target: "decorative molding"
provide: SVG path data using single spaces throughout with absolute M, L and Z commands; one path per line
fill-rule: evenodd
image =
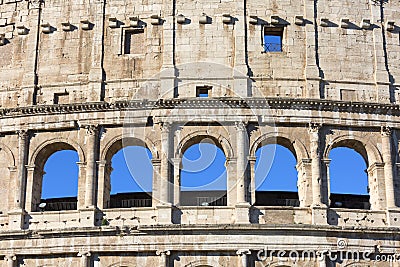
M 144 100 L 118 101 L 114 103 L 102 102 L 80 103 L 57 105 L 39 105 L 26 107 L 6 108 L 0 109 L 0 118 L 55 114 L 82 113 L 106 111 L 145 109 L 175 109 L 196 108 L 207 109 L 224 108 L 228 107 L 232 108 L 251 109 L 259 108 L 280 109 L 303 110 L 316 110 L 322 112 L 335 112 L 358 113 L 392 116 L 400 116 L 400 105 L 394 104 L 369 103 L 358 102 L 336 101 L 321 99 L 312 100 L 308 99 L 276 98 L 250 98 L 252 99 L 230 98 L 198 99 L 162 99 L 155 101 Z

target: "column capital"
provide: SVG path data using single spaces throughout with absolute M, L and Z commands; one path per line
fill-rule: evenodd
M 17 166 L 9 166 L 8 168 L 10 172 L 16 172 L 17 170 Z
M 86 134 L 89 135 L 93 135 L 97 134 L 99 129 L 99 125 L 95 124 L 97 125 L 85 125 L 84 127 L 86 130 Z
M 6 255 L 4 258 L 4 260 L 8 262 L 9 261 L 16 261 L 17 259 L 16 255 L 12 254 L 10 255 Z
M 238 122 L 235 122 L 235 127 L 237 131 L 246 131 L 247 122 L 240 121 L 236 121 Z
M 168 256 L 172 253 L 171 252 L 170 250 L 157 250 L 156 253 L 157 256 L 164 256 L 164 255 Z
M 161 132 L 169 132 L 171 128 L 172 124 L 171 122 L 162 121 L 158 123 L 160 128 Z
M 80 257 L 90 257 L 91 256 L 91 252 L 89 251 L 80 251 L 82 252 L 78 252 L 77 256 Z
M 251 254 L 251 251 L 248 249 L 240 249 L 236 251 L 236 254 L 240 256 L 243 256 Z
M 29 130 L 25 129 L 19 129 L 21 130 L 16 130 L 16 133 L 20 139 L 25 139 L 29 137 Z
M 308 127 L 309 133 L 319 133 L 319 131 L 322 127 L 322 123 L 320 123 L 310 122 L 309 125 L 309 129 Z
M 387 136 L 385 137 L 391 136 L 392 130 L 392 128 L 388 126 L 381 126 L 381 135 L 383 136 Z
M 331 161 L 332 160 L 328 158 L 324 158 L 320 160 L 327 165 L 328 167 L 329 165 Z

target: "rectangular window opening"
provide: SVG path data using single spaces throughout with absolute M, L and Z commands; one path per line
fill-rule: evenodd
M 205 98 L 210 96 L 211 91 L 212 87 L 210 86 L 197 86 L 196 89 L 196 97 L 201 97 Z
M 282 48 L 283 32 L 284 28 L 282 27 L 264 27 L 263 39 L 264 43 L 264 52 L 282 52 Z
M 124 48 L 124 54 L 142 54 L 145 52 L 144 39 L 144 30 L 142 29 L 136 29 L 132 30 L 125 30 L 124 35 L 124 45 L 123 50 Z

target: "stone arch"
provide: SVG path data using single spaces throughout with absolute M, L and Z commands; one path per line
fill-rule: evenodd
M 367 178 L 370 191 L 369 194 L 369 202 L 371 210 L 379 210 L 383 208 L 386 197 L 385 194 L 385 189 L 380 187 L 384 182 L 384 177 L 381 173 L 383 170 L 383 158 L 378 148 L 371 142 L 369 140 L 357 135 L 352 135 L 346 134 L 338 136 L 329 142 L 326 146 L 323 155 L 323 159 L 329 159 L 330 152 L 335 148 L 344 147 L 352 149 L 363 158 L 367 167 Z M 325 175 L 328 173 L 328 166 L 323 166 Z M 330 193 L 325 194 L 330 198 Z M 330 180 L 330 176 L 326 178 Z
M 42 183 L 44 171 L 44 166 L 50 156 L 56 152 L 64 150 L 72 150 L 78 152 L 79 162 L 85 162 L 85 155 L 83 150 L 81 146 L 75 142 L 69 139 L 59 138 L 53 138 L 42 143 L 34 150 L 30 159 L 30 165 L 28 169 L 27 183 L 26 204 L 26 208 L 30 211 L 36 211 L 37 207 L 41 200 L 42 188 Z M 80 181 L 81 173 L 79 168 L 78 179 Z M 78 192 L 80 189 L 78 185 Z M 77 195 L 79 196 L 79 191 Z
M 309 158 L 309 154 L 305 146 L 299 139 L 295 139 L 288 135 L 282 132 L 275 133 L 270 133 L 262 135 L 255 140 L 250 146 L 250 151 L 249 155 L 255 158 L 255 154 L 257 149 L 264 145 L 269 144 L 277 144 L 281 145 L 285 147 L 291 151 L 295 157 L 297 162 L 302 159 Z
M 175 155 L 176 158 L 182 158 L 185 151 L 191 146 L 206 138 L 209 138 L 215 141 L 215 145 L 221 149 L 224 153 L 226 158 L 232 158 L 235 154 L 230 141 L 222 135 L 210 131 L 200 130 L 188 134 L 182 138 L 176 148 Z
M 323 158 L 329 158 L 330 151 L 335 148 L 340 147 L 345 147 L 353 149 L 363 157 L 365 161 L 367 166 L 369 166 L 374 163 L 379 162 L 383 162 L 383 158 L 377 147 L 368 140 L 364 140 L 364 138 L 359 136 L 353 135 L 342 135 L 335 138 L 329 142 L 326 146 L 323 154 Z
M 33 150 L 32 155 L 30 159 L 30 165 L 38 167 L 37 163 L 43 163 L 43 167 L 46 160 L 55 152 L 67 149 L 70 150 L 75 150 L 78 154 L 80 162 L 86 162 L 84 151 L 80 145 L 74 141 L 70 139 L 60 138 L 54 138 L 45 141 L 38 146 Z M 44 162 L 42 162 L 43 160 L 44 158 Z
M 256 157 L 256 150 L 266 145 L 273 144 L 281 145 L 290 151 L 294 157 L 296 161 L 297 177 L 297 192 L 300 204 L 300 206 L 306 206 L 306 199 L 309 194 L 306 184 L 306 176 L 302 174 L 302 171 L 299 171 L 303 159 L 308 159 L 309 155 L 308 151 L 306 147 L 300 140 L 289 135 L 281 131 L 260 135 L 252 142 L 250 146 L 249 156 L 255 159 Z M 250 168 L 250 175 L 249 186 L 252 188 L 251 193 L 251 203 L 256 204 L 256 193 L 255 160 L 253 163 L 253 167 Z
M 7 157 L 7 162 L 11 163 L 9 164 L 10 168 L 11 166 L 15 166 L 16 164 L 15 157 L 13 153 L 9 147 L 7 145 L 0 143 L 0 150 L 4 151 Z
M 181 190 L 182 188 L 182 180 L 181 171 L 183 156 L 187 149 L 194 145 L 198 144 L 204 140 L 210 140 L 210 144 L 217 146 L 222 152 L 225 158 L 225 168 L 227 175 L 226 179 L 227 179 L 226 183 L 228 183 L 229 178 L 227 162 L 234 155 L 234 151 L 229 140 L 220 134 L 214 133 L 210 131 L 203 131 L 199 130 L 188 134 L 182 138 L 176 149 L 175 154 L 175 159 L 179 159 L 179 169 L 176 164 L 174 171 L 174 204 L 179 205 L 194 205 L 193 201 L 194 197 L 191 195 L 184 195 Z M 228 190 L 228 185 L 225 186 L 227 187 L 222 190 L 212 192 L 216 195 L 208 196 L 212 199 L 212 198 L 217 199 L 218 204 L 214 200 L 207 200 L 207 202 L 211 201 L 215 205 L 226 205 L 227 194 Z
M 111 171 L 112 173 L 111 161 L 112 157 L 119 151 L 125 147 L 132 146 L 140 146 L 148 149 L 152 155 L 152 160 L 160 158 L 154 142 L 148 138 L 144 140 L 134 137 L 124 137 L 121 135 L 116 136 L 106 143 L 100 154 L 100 160 L 98 180 L 98 198 L 97 202 L 100 208 L 109 208 L 111 199 L 110 195 L 111 191 Z M 155 178 L 153 174 L 153 191 L 154 189 L 154 184 Z
M 142 146 L 147 148 L 150 150 L 153 159 L 159 158 L 159 154 L 157 150 L 156 146 L 154 142 L 148 138 L 145 138 L 145 140 L 142 140 L 138 138 L 134 137 L 123 137 L 122 135 L 118 135 L 110 140 L 104 147 L 100 155 L 100 160 L 109 162 L 113 155 L 121 149 L 127 146 L 133 145 L 134 146 Z

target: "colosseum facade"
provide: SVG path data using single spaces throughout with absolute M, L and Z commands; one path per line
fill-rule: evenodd
M 325 0 L 279 1 L 197 0 L 179 1 L 141 0 L 137 1 L 115 0 L 0 0 L 0 211 L 0 266 L 56 266 L 107 267 L 115 266 L 210 267 L 285 267 L 400 266 L 400 171 L 399 145 L 400 127 L 400 82 L 400 2 L 392 0 Z M 204 141 L 215 143 L 226 156 L 227 188 L 222 205 L 184 205 L 180 188 L 180 172 L 183 153 L 192 145 Z M 144 146 L 152 153 L 153 174 L 150 204 L 126 207 L 110 205 L 111 157 L 127 145 Z M 281 205 L 261 205 L 256 202 L 255 175 L 256 150 L 266 144 L 278 144 L 290 150 L 296 159 L 298 200 Z M 348 208 L 335 206 L 329 186 L 329 152 L 336 147 L 352 148 L 361 155 L 367 166 L 369 200 L 348 199 L 361 205 Z M 78 153 L 79 180 L 78 193 L 73 206 L 60 206 L 53 211 L 41 209 L 44 166 L 51 154 L 64 150 L 72 150 Z M 278 43 L 268 43 L 268 37 L 273 37 Z

